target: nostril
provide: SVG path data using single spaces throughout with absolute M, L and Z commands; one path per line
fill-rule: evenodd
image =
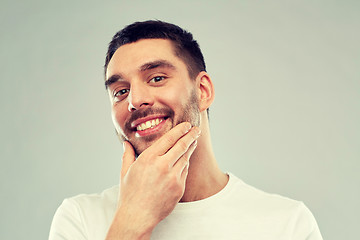
M 128 111 L 131 112 L 132 112 L 136 110 L 136 108 L 130 103 L 129 102 Z
M 129 104 L 128 108 L 129 112 L 132 112 L 136 110 L 142 108 L 140 107 L 145 107 L 151 105 L 148 103 L 143 103 L 141 104 L 137 107 L 133 106 L 135 105 Z

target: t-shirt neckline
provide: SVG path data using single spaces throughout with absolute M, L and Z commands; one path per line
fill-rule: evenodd
M 233 187 L 238 181 L 237 177 L 235 176 L 231 173 L 225 173 L 227 174 L 229 178 L 227 183 L 224 188 L 215 194 L 207 198 L 195 201 L 189 202 L 179 202 L 176 206 L 174 210 L 174 212 L 179 211 L 183 211 L 190 210 L 195 208 L 197 209 L 211 205 L 213 205 L 213 203 L 225 198 L 230 194 L 233 188 Z

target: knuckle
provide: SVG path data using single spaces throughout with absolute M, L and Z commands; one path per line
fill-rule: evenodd
M 174 186 L 176 181 L 173 180 L 175 180 L 174 175 L 175 174 L 169 174 L 167 178 L 168 184 L 168 186 L 173 187 Z
M 170 176 L 170 180 L 172 184 L 172 185 L 176 186 L 177 184 L 177 178 L 176 174 L 171 174 Z
M 187 151 L 188 147 L 188 145 L 183 141 L 179 141 L 178 143 L 179 147 L 183 152 Z
M 187 163 L 188 162 L 187 153 L 186 153 L 182 156 L 181 157 L 178 161 L 180 162 L 178 163 L 182 165 L 180 166 L 185 166 Z
M 174 136 L 170 135 L 168 136 L 167 136 L 166 140 L 168 144 L 174 144 L 172 143 L 176 142 L 176 140 Z
M 180 181 L 174 173 L 169 179 L 170 183 L 169 184 L 169 188 L 170 188 L 172 193 L 177 196 L 181 195 L 183 193 L 183 189 L 182 185 Z
M 189 158 L 188 157 L 184 157 L 183 165 L 184 167 L 188 167 L 189 165 Z
M 182 163 L 185 165 L 188 160 L 190 156 L 191 155 L 189 151 L 187 151 L 182 155 L 181 159 L 182 157 Z

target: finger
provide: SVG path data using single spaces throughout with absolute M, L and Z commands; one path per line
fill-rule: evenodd
M 168 132 L 165 134 L 152 145 L 155 147 L 150 147 L 145 151 L 155 150 L 154 154 L 158 155 L 162 155 L 166 153 L 169 149 L 173 147 L 176 142 L 183 136 L 187 133 L 188 133 L 191 128 L 191 124 L 188 122 L 184 122 L 179 124 L 173 128 Z
M 180 181 L 185 185 L 188 174 L 188 170 L 190 165 L 190 161 L 189 161 L 192 154 L 196 148 L 197 146 L 197 141 L 195 141 L 190 147 L 188 151 L 183 155 L 181 159 L 186 159 L 185 164 L 182 164 L 183 165 L 180 178 Z M 181 163 L 179 161 L 175 164 L 181 166 Z
M 179 158 L 187 152 L 189 148 L 195 141 L 200 135 L 201 131 L 198 127 L 193 127 L 190 132 L 179 139 L 176 143 L 166 154 L 166 155 L 170 160 L 171 158 L 171 162 L 169 162 L 170 166 L 174 165 Z
M 123 144 L 124 151 L 122 159 L 121 177 L 123 178 L 126 174 L 127 173 L 129 168 L 133 163 L 135 160 L 135 152 L 133 148 L 129 142 L 128 141 L 124 141 Z
M 188 172 L 189 168 L 189 162 L 185 167 L 181 174 L 180 178 L 180 182 L 185 186 L 186 185 L 186 181 L 188 174 L 189 170 Z
M 178 172 L 180 176 L 180 174 L 184 171 L 185 167 L 186 169 L 189 165 L 189 160 L 190 158 L 197 146 L 197 140 L 191 144 L 187 152 L 182 155 L 175 163 L 173 167 L 174 171 Z

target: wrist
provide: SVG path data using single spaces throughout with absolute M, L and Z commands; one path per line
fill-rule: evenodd
M 145 240 L 150 239 L 152 231 L 159 222 L 148 216 L 144 216 L 143 212 L 139 213 L 128 208 L 124 206 L 120 206 L 117 210 L 115 216 L 111 225 L 109 229 L 108 234 L 106 240 L 115 239 L 119 239 L 123 240 L 128 239 L 135 240 Z

